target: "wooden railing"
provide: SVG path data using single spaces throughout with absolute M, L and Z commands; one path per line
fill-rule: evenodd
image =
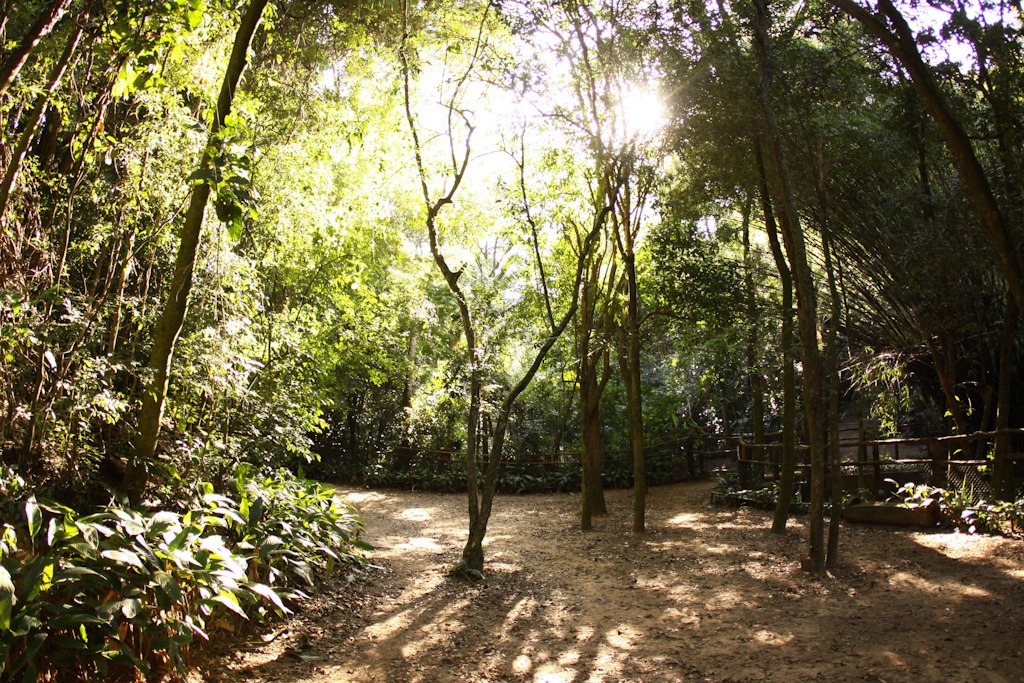
M 692 478 L 707 475 L 716 459 L 730 465 L 736 456 L 741 435 L 729 435 L 717 433 L 704 433 L 694 430 L 685 435 L 645 445 L 644 449 L 649 468 L 683 467 L 681 474 Z M 466 452 L 462 450 L 429 449 L 410 446 L 368 453 L 368 462 L 387 463 L 400 469 L 426 467 L 431 468 L 464 467 Z M 580 467 L 582 452 L 578 450 L 565 450 L 554 452 L 507 452 L 502 463 L 502 468 L 538 472 L 548 471 L 563 467 Z M 602 455 L 605 465 L 628 462 L 631 458 L 630 449 L 605 449 Z M 488 462 L 489 454 L 481 452 L 477 456 L 481 466 Z
M 895 475 L 913 474 L 936 486 L 956 485 L 968 480 L 975 487 L 989 488 L 989 481 L 978 472 L 981 467 L 995 466 L 995 461 L 1024 461 L 1024 428 L 952 436 L 879 439 L 845 440 L 839 443 L 844 490 L 869 490 L 877 493 L 883 490 L 885 478 L 899 479 Z M 735 455 L 741 486 L 748 487 L 763 478 L 779 478 L 782 444 L 777 442 L 755 443 L 740 438 Z M 806 480 L 810 468 L 808 445 L 801 444 L 796 446 L 801 455 L 797 469 L 799 479 Z M 1016 491 L 1021 482 L 1011 481 L 998 484 Z M 841 455 L 856 450 L 856 458 L 848 459 Z

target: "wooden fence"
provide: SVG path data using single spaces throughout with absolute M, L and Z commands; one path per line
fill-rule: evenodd
M 844 490 L 851 492 L 865 490 L 877 494 L 886 489 L 886 478 L 902 484 L 911 481 L 945 487 L 956 486 L 971 487 L 979 497 L 1017 495 L 1024 483 L 1022 468 L 1011 465 L 1004 468 L 1009 476 L 1007 481 L 993 484 L 991 476 L 997 461 L 1024 462 L 1024 428 L 950 436 L 885 439 L 865 439 L 840 441 L 841 468 Z M 782 446 L 779 442 L 753 443 L 741 437 L 737 447 L 737 465 L 741 486 L 748 488 L 762 478 L 775 479 L 779 478 Z M 810 467 L 808 445 L 796 445 L 798 452 L 798 480 L 807 482 Z
M 674 475 L 679 480 L 703 476 L 717 469 L 733 466 L 740 441 L 739 436 L 695 431 L 681 436 L 646 445 L 644 449 L 648 470 L 666 475 Z M 440 469 L 465 467 L 466 451 L 432 449 L 413 447 L 386 450 L 368 454 L 368 462 L 388 465 L 400 470 L 421 468 Z M 562 469 L 581 466 L 581 451 L 564 450 L 556 452 L 533 452 L 507 453 L 501 465 L 505 471 L 514 470 L 530 474 L 541 475 Z M 627 449 L 605 449 L 602 455 L 604 467 L 631 466 L 631 451 Z M 479 452 L 478 461 L 482 467 L 488 462 L 489 454 Z

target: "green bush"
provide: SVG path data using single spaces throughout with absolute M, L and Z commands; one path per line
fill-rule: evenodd
M 236 497 L 214 493 L 208 483 L 184 511 L 140 512 L 113 503 L 95 514 L 81 515 L 69 508 L 27 497 L 0 527 L 0 679 L 33 681 L 60 675 L 87 680 L 108 674 L 112 667 L 133 669 L 143 673 L 179 665 L 187 648 L 197 635 L 205 641 L 212 629 L 236 629 L 238 622 L 289 613 L 289 602 L 306 596 L 299 587 L 313 588 L 313 577 L 330 571 L 338 560 L 360 562 L 359 548 L 368 547 L 356 539 L 362 523 L 351 507 L 317 484 L 280 473 L 252 478 L 244 467 L 235 476 Z M 7 473 L 3 489 L 17 493 L 21 481 Z
M 906 507 L 915 507 L 930 499 L 937 502 L 942 523 L 947 526 L 952 526 L 967 533 L 1016 533 L 1024 529 L 1024 499 L 1013 501 L 989 502 L 979 497 L 971 486 L 965 480 L 961 485 L 950 489 L 909 482 L 899 486 L 890 499 Z M 895 481 L 888 479 L 887 481 L 895 485 Z

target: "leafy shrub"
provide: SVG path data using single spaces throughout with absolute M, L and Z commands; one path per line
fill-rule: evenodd
M 146 674 L 179 664 L 194 636 L 207 640 L 211 629 L 235 629 L 238 622 L 289 612 L 288 602 L 306 596 L 297 586 L 312 587 L 315 574 L 331 571 L 337 560 L 359 561 L 358 548 L 368 547 L 356 539 L 362 523 L 351 507 L 318 485 L 279 473 L 256 479 L 243 468 L 236 473 L 237 498 L 214 493 L 208 483 L 187 511 L 142 512 L 111 504 L 95 514 L 81 515 L 66 507 L 29 498 L 23 502 L 17 521 L 0 524 L 0 676 L 7 680 L 35 681 L 41 674 L 51 679 L 59 673 L 87 681 L 107 674 L 112 667 L 133 669 Z M 6 478 L 6 489 L 17 489 L 17 479 Z
M 909 482 L 898 487 L 891 500 L 908 507 L 915 507 L 925 503 L 929 499 L 936 501 L 942 522 L 945 526 L 952 526 L 967 533 L 1016 533 L 1024 529 L 1024 498 L 1016 501 L 989 502 L 977 496 L 973 488 L 964 481 L 960 486 L 950 489 Z M 894 480 L 886 480 L 894 484 Z
M 893 478 L 884 480 L 897 489 L 890 499 L 902 507 L 911 508 L 921 507 L 933 500 L 940 504 L 940 511 L 944 505 L 948 507 L 949 494 L 947 490 L 925 484 L 917 484 L 910 482 L 900 485 Z
M 235 482 L 238 494 L 238 515 L 230 517 L 238 548 L 250 550 L 250 575 L 272 585 L 280 583 L 314 586 L 314 577 L 318 572 L 330 575 L 338 559 L 352 560 L 357 558 L 353 550 L 370 550 L 370 546 L 357 538 L 364 525 L 355 510 L 317 482 L 296 478 L 282 470 L 268 476 L 254 478 L 249 476 L 249 466 L 242 464 L 236 473 Z
M 740 484 L 738 476 L 734 473 L 728 473 L 718 477 L 718 486 L 713 490 L 711 500 L 712 504 L 724 504 L 734 506 L 749 506 L 764 509 L 773 509 L 777 503 L 779 488 L 777 483 L 772 482 L 756 488 L 743 488 Z M 795 487 L 791 501 L 790 512 L 807 513 L 809 506 L 808 502 L 802 499 L 800 487 Z

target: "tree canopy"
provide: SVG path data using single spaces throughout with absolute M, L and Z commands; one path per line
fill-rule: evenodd
M 797 441 L 810 444 L 812 516 L 823 519 L 826 460 L 838 464 L 838 422 L 871 420 L 882 433 L 960 434 L 1024 425 L 1019 314 L 1024 302 L 1024 79 L 1020 4 L 1001 0 L 669 2 L 634 0 L 497 1 L 199 0 L 30 0 L 0 3 L 0 490 L 21 515 L 28 500 L 48 499 L 68 511 L 115 504 L 152 512 L 246 488 L 249 478 L 308 475 L 330 480 L 468 490 L 471 534 L 462 563 L 478 573 L 494 491 L 529 488 L 532 480 L 507 478 L 512 463 L 542 463 L 553 488 L 583 488 L 582 528 L 603 512 L 603 484 L 636 487 L 634 531 L 644 531 L 643 490 L 653 472 L 650 445 L 697 434 L 747 434 L 755 444 L 780 429 L 792 471 Z M 996 457 L 990 475 L 1004 497 L 1020 472 Z M 824 529 L 815 527 L 808 547 L 812 569 L 824 571 Z

